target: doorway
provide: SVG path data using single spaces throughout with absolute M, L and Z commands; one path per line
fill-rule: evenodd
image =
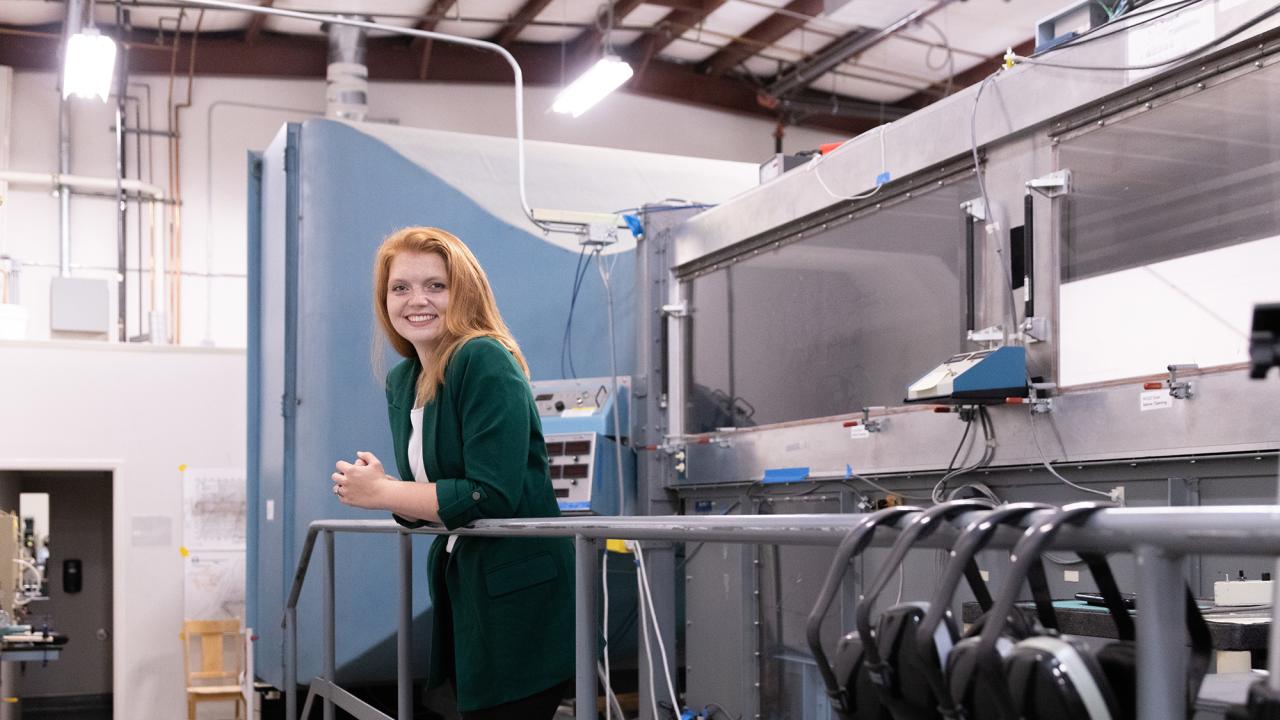
M 0 471 L 0 510 L 18 514 L 22 551 L 28 561 L 43 571 L 43 583 L 29 570 L 22 575 L 28 600 L 17 613 L 23 616 L 15 622 L 31 626 L 34 633 L 47 628 L 69 638 L 57 660 L 21 662 L 4 675 L 13 679 L 24 719 L 58 718 L 62 720 L 108 720 L 112 714 L 113 474 L 105 471 Z

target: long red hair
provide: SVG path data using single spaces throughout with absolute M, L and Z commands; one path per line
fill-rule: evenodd
M 444 316 L 444 328 L 430 366 L 424 368 L 418 384 L 417 397 L 418 404 L 424 404 L 434 398 L 437 386 L 444 381 L 444 371 L 451 357 L 464 342 L 477 337 L 491 337 L 503 345 L 515 358 L 528 378 L 529 368 L 518 345 L 501 316 L 487 276 L 472 252 L 459 238 L 442 229 L 430 227 L 408 227 L 397 231 L 386 238 L 378 248 L 373 265 L 373 303 L 375 315 L 387 339 L 398 353 L 407 358 L 417 357 L 415 346 L 395 331 L 387 309 L 387 298 L 390 268 L 393 260 L 400 252 L 433 253 L 442 258 L 446 267 L 449 296 L 448 306 Z

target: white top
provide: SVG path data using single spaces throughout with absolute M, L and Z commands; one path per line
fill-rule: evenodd
M 411 424 L 412 430 L 408 445 L 408 460 L 415 482 L 428 482 L 429 480 L 424 467 L 423 460 L 422 442 L 423 406 L 411 410 Z
M 412 429 L 407 449 L 410 468 L 416 482 L 429 482 L 423 462 L 422 439 L 423 434 L 422 429 L 424 407 L 413 408 L 410 415 Z M 452 552 L 458 539 L 458 535 L 449 535 L 446 546 L 445 552 Z

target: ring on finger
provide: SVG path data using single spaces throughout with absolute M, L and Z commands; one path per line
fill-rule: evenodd
M 336 484 L 333 487 L 333 493 L 336 495 L 341 496 L 341 486 Z

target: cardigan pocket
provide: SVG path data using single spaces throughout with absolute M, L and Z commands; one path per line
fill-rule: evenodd
M 536 555 L 503 564 L 487 571 L 485 575 L 486 587 L 489 597 L 498 597 L 553 580 L 559 575 L 556 563 L 550 553 L 544 552 Z

